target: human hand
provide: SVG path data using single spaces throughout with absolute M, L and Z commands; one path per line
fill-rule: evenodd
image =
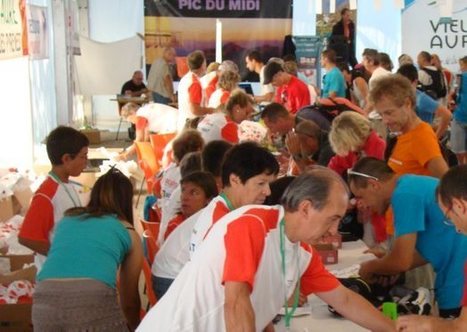
M 377 258 L 381 258 L 386 255 L 386 250 L 380 246 L 375 246 L 373 247 L 368 249 L 363 252 L 366 254 L 372 254 L 376 256 Z
M 128 156 L 127 155 L 126 151 L 124 151 L 120 153 L 115 157 L 116 161 L 126 161 Z
M 296 155 L 300 155 L 301 150 L 300 147 L 300 142 L 298 136 L 295 132 L 290 132 L 286 135 L 285 142 L 286 146 L 289 152 L 292 156 Z
M 406 332 L 433 332 L 432 322 L 433 318 L 428 316 L 408 315 L 406 316 L 401 316 L 397 319 L 396 324 L 396 330 Z
M 298 307 L 300 307 L 307 303 L 307 296 L 303 294 L 300 291 L 299 296 L 298 303 Z M 287 303 L 288 307 L 292 307 L 294 303 L 295 297 L 295 290 L 294 292 L 290 298 L 288 299 Z

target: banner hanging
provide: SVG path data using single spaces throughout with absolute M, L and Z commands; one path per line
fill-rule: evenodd
M 47 8 L 39 6 L 32 5 L 28 5 L 27 12 L 28 41 L 28 53 L 32 59 L 43 59 L 48 58 L 48 52 L 49 44 L 48 31 Z
M 0 1 L 0 59 L 3 59 L 17 57 L 27 54 L 27 38 L 25 20 L 25 0 L 11 0 L 9 1 Z
M 291 35 L 292 27 L 292 13 L 291 0 L 268 1 L 264 0 L 174 0 L 163 1 L 145 0 L 145 40 L 146 62 L 147 68 L 161 55 L 164 47 L 169 46 L 174 47 L 178 57 L 183 57 L 193 51 L 198 49 L 204 52 L 209 63 L 215 60 L 216 37 L 216 18 L 222 22 L 222 60 L 233 60 L 239 66 L 241 73 L 245 65 L 245 57 L 248 51 L 254 49 L 258 50 L 266 60 L 272 57 L 281 57 L 285 35 Z

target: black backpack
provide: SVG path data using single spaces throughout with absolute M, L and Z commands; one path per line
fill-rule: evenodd
M 433 84 L 427 85 L 420 85 L 420 89 L 432 97 L 432 98 L 437 99 L 445 97 L 447 93 L 447 89 L 445 84 L 444 75 L 442 71 L 438 70 L 433 70 L 425 68 L 420 69 L 430 76 Z

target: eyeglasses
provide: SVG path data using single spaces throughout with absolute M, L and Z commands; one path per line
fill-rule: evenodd
M 347 175 L 350 176 L 358 176 L 363 177 L 365 178 L 374 180 L 379 181 L 379 178 L 378 178 L 374 176 L 359 172 L 355 171 L 351 170 L 353 169 L 348 169 L 347 171 Z
M 448 213 L 451 211 L 452 207 L 448 209 L 444 214 L 444 218 L 443 223 L 448 226 L 452 226 L 451 227 L 455 226 L 454 224 L 448 216 Z

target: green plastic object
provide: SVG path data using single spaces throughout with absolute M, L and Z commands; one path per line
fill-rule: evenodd
M 397 309 L 397 304 L 393 302 L 384 302 L 382 308 L 383 315 L 391 319 L 392 320 L 396 320 L 398 316 Z

